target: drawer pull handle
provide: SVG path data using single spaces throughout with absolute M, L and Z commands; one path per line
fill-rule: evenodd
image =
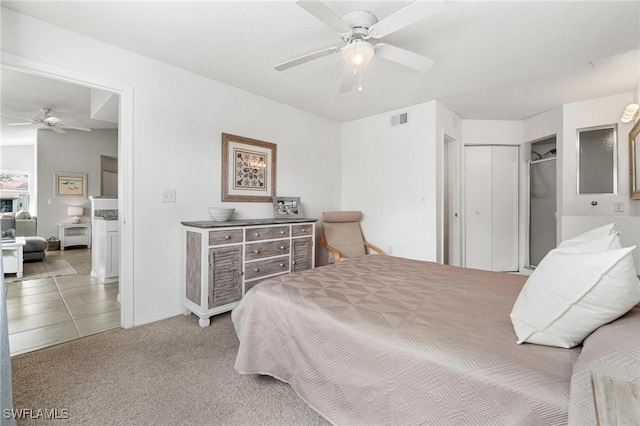
M 260 235 L 260 234 L 256 232 L 254 235 L 255 237 L 259 237 Z
M 296 265 L 296 261 L 293 261 L 292 264 L 295 265 Z
M 260 270 L 261 269 L 257 268 L 253 271 L 256 272 L 260 272 Z
M 301 231 L 303 233 L 307 232 L 306 231 L 306 228 L 302 228 Z
M 261 250 L 258 249 L 254 250 L 255 255 L 256 254 L 259 254 L 261 252 L 259 251 Z
M 282 263 L 279 264 L 280 267 L 284 267 L 285 265 Z
M 282 245 L 280 245 L 279 248 L 281 250 L 285 250 L 286 248 L 286 246 Z
M 281 233 L 280 234 L 284 235 L 285 233 L 285 231 L 283 230 L 279 232 Z
M 231 238 L 228 234 L 226 237 L 225 235 L 225 239 L 228 240 Z

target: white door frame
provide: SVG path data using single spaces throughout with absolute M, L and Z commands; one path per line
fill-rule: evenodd
M 133 86 L 38 61 L 2 51 L 1 66 L 18 71 L 88 87 L 113 92 L 120 96 L 118 135 L 118 153 L 120 170 L 118 184 L 119 197 L 118 201 L 120 233 L 120 277 L 121 327 L 130 329 L 134 324 L 134 231 L 133 156 Z
M 441 213 L 442 220 L 441 227 L 441 236 L 446 235 L 445 226 L 449 226 L 448 234 L 449 238 L 446 244 L 443 237 L 439 250 L 441 254 L 440 259 L 441 263 L 444 263 L 444 259 L 448 258 L 450 265 L 457 266 L 461 266 L 462 262 L 461 203 L 461 154 L 460 141 L 445 133 L 443 134 L 442 175 L 442 181 L 443 183 Z M 449 202 L 449 209 L 444 205 L 447 198 Z M 444 182 L 448 180 L 448 188 L 444 188 Z M 445 212 L 449 213 L 449 218 L 445 218 Z M 450 166 L 454 166 L 453 173 L 451 173 Z M 448 247 L 448 252 L 446 257 L 444 251 Z M 448 189 L 448 194 L 444 194 L 446 189 Z M 443 155 L 446 150 L 447 156 Z M 449 176 L 444 176 L 446 172 Z M 455 252 L 454 256 L 450 255 Z

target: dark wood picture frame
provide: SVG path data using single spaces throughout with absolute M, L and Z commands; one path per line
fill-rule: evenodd
M 241 202 L 267 202 L 271 203 L 276 192 L 277 145 L 273 143 L 252 139 L 240 136 L 222 133 L 222 201 Z

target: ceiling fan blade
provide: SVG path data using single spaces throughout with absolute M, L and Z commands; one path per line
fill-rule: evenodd
M 412 52 L 402 49 L 398 47 L 382 43 L 375 45 L 376 55 L 386 59 L 416 70 L 418 71 L 425 72 L 432 67 L 435 62 L 434 60 Z
M 90 132 L 92 130 L 89 128 L 74 126 L 70 126 L 64 125 L 63 127 L 64 129 L 75 130 Z
M 25 124 L 34 124 L 38 122 L 34 119 L 28 118 L 17 116 L 15 116 L 7 114 L 0 114 L 2 116 L 17 119 L 31 122 L 29 123 L 22 123 Z
M 351 91 L 353 87 L 355 80 L 356 75 L 354 68 L 347 65 L 345 65 L 342 75 L 339 93 L 345 93 Z
M 369 29 L 373 39 L 381 38 L 441 11 L 445 8 L 445 4 L 444 0 L 424 1 L 417 1 L 410 4 L 378 22 Z
M 339 33 L 347 33 L 351 32 L 351 28 L 337 15 L 323 3 L 319 1 L 313 1 L 297 0 L 297 5 L 301 7 L 325 24 Z
M 285 62 L 274 67 L 278 71 L 282 71 L 290 68 L 313 60 L 336 53 L 340 51 L 340 48 L 336 47 L 331 47 L 305 55 L 301 57 Z
M 39 123 L 7 123 L 8 126 L 17 126 L 34 125 Z
M 67 133 L 64 130 L 56 126 L 49 126 L 50 129 L 57 133 L 62 134 Z

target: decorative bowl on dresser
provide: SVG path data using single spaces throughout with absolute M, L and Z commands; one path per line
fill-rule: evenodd
M 235 212 L 235 208 L 227 208 L 209 207 L 208 210 L 209 214 L 213 221 L 224 222 L 230 219 L 234 212 Z
M 270 277 L 313 268 L 315 264 L 315 223 L 318 219 L 300 218 L 290 219 L 261 219 L 233 220 L 224 222 L 208 221 L 181 222 L 185 229 L 186 255 L 184 265 L 184 276 L 183 313 L 187 315 L 194 313 L 200 318 L 199 325 L 204 328 L 210 324 L 210 316 L 232 310 L 246 293 L 254 286 L 265 279 Z

